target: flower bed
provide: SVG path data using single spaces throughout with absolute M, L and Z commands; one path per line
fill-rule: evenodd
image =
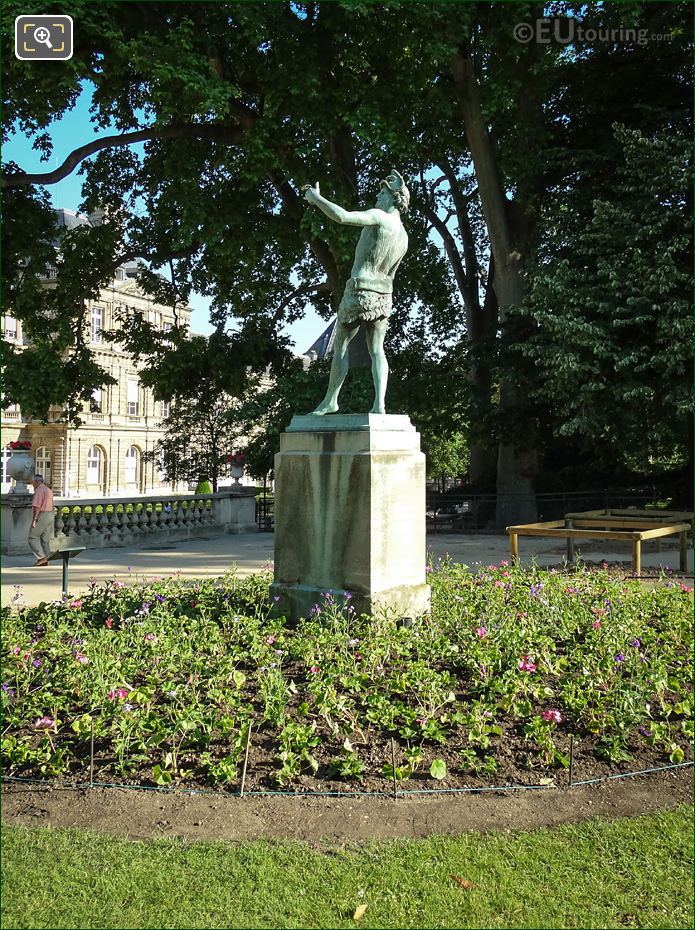
M 433 595 L 432 615 L 406 627 L 387 617 L 357 617 L 348 600 L 325 595 L 311 617 L 294 628 L 270 616 L 267 573 L 239 581 L 232 576 L 191 585 L 171 580 L 128 586 L 113 582 L 80 598 L 3 612 L 3 758 L 5 775 L 86 780 L 93 734 L 95 782 L 238 788 L 249 725 L 253 726 L 246 787 L 297 790 L 389 790 L 394 774 L 402 789 L 563 782 L 573 737 L 576 779 L 683 762 L 692 759 L 692 595 L 680 582 L 663 576 L 648 590 L 637 580 L 600 571 L 569 574 L 491 566 L 474 574 L 446 562 L 430 572 Z M 391 759 L 391 737 L 395 739 L 395 774 Z

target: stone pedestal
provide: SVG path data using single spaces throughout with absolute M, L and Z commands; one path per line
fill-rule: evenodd
M 28 493 L 17 493 L 2 497 L 2 521 L 1 525 L 2 547 L 2 554 L 9 555 L 18 555 L 31 554 L 31 550 L 28 544 L 28 535 L 31 529 L 32 515 L 32 503 L 33 495 Z
M 404 619 L 427 613 L 431 594 L 426 580 L 425 501 L 425 456 L 420 450 L 420 437 L 407 416 L 362 414 L 358 415 L 295 416 L 281 439 L 280 451 L 275 458 L 275 543 L 273 596 L 278 596 L 277 612 L 295 619 L 308 614 L 313 604 L 322 603 L 322 592 L 350 592 L 356 611 L 372 613 L 385 609 Z

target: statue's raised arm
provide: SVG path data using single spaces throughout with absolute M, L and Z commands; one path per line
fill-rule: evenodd
M 339 392 L 349 369 L 348 347 L 363 322 L 366 327 L 367 344 L 371 359 L 375 393 L 375 400 L 371 412 L 384 414 L 388 366 L 382 347 L 392 306 L 393 277 L 407 250 L 409 241 L 400 216 L 408 211 L 410 195 L 403 177 L 393 168 L 391 172 L 381 183 L 375 207 L 364 211 L 348 211 L 320 195 L 319 185 L 305 185 L 302 189 L 308 202 L 315 205 L 330 219 L 341 224 L 363 227 L 356 249 L 352 270 L 338 311 L 328 392 L 314 413 L 320 415 L 337 412 Z
M 378 225 L 381 219 L 379 214 L 384 212 L 376 209 L 361 211 L 348 211 L 325 198 L 320 193 L 318 181 L 314 187 L 308 184 L 304 185 L 302 189 L 308 202 L 316 206 L 330 219 L 344 225 L 365 226 Z

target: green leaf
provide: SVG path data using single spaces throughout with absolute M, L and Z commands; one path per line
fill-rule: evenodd
M 445 761 L 441 759 L 435 759 L 430 766 L 430 775 L 437 780 L 442 780 L 446 778 L 447 774 L 447 769 Z
M 157 785 L 165 786 L 171 784 L 172 780 L 172 774 L 165 769 L 162 769 L 160 765 L 155 765 L 152 770 L 153 774 L 153 779 Z

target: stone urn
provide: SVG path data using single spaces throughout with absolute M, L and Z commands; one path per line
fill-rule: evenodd
M 7 468 L 9 476 L 15 480 L 15 486 L 10 489 L 10 494 L 25 494 L 30 493 L 26 483 L 31 482 L 34 474 L 34 460 L 30 451 L 23 449 L 13 450 L 8 462 Z
M 240 484 L 240 480 L 243 476 L 244 472 L 244 468 L 240 465 L 236 465 L 232 464 L 230 471 L 231 477 L 235 478 L 235 484 L 238 485 Z

